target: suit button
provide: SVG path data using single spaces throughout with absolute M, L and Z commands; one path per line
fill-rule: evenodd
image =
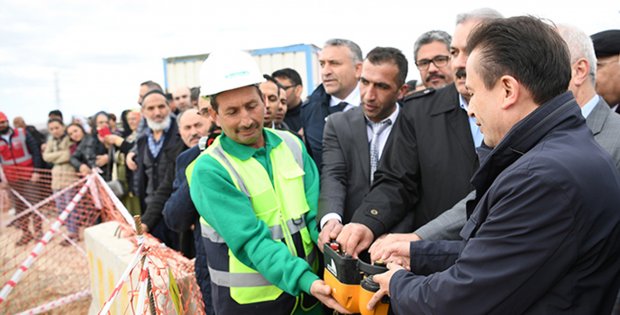
M 377 214 L 378 216 L 379 211 L 376 209 L 371 209 L 370 212 L 371 214 L 376 216 Z

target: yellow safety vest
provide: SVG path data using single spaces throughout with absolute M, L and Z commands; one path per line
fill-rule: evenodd
M 309 209 L 305 194 L 303 177 L 304 173 L 301 142 L 291 133 L 268 129 L 264 131 L 274 133 L 283 140 L 279 145 L 272 149 L 269 155 L 273 171 L 273 186 L 266 170 L 262 172 L 256 170 L 264 170 L 263 166 L 253 158 L 243 161 L 224 151 L 218 138 L 201 154 L 207 154 L 219 162 L 231 177 L 236 187 L 249 197 L 256 216 L 268 226 L 273 239 L 277 241 L 285 240 L 291 255 L 304 257 L 316 272 L 318 268 L 317 254 L 304 218 Z M 226 246 L 226 251 L 217 254 L 227 255 L 229 260 L 229 271 L 216 270 L 209 266 L 211 281 L 216 285 L 230 288 L 231 298 L 239 304 L 245 304 L 272 301 L 279 297 L 283 291 L 272 284 L 255 270 L 240 262 Z M 202 237 L 213 243 L 225 243 L 222 237 L 201 217 Z M 297 253 L 293 240 L 294 234 L 300 234 L 303 243 L 304 253 Z M 190 179 L 194 164 L 193 162 L 185 171 Z M 209 257 L 214 253 L 207 253 Z

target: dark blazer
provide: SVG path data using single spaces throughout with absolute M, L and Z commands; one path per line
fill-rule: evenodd
M 362 223 L 371 229 L 375 238 L 389 231 L 413 210 L 415 218 L 408 231 L 412 231 L 425 224 L 466 196 L 473 188 L 469 181 L 478 165 L 478 159 L 475 151 L 467 113 L 460 108 L 458 94 L 453 84 L 438 90 L 427 90 L 423 93 L 414 94 L 406 98 L 398 122 L 394 127 L 385 148 L 371 189 L 353 216 L 352 222 Z
M 567 92 L 542 105 L 514 126 L 488 156 L 484 158 L 472 181 L 476 189 L 476 201 L 467 203 L 468 220 L 460 233 L 463 240 L 459 249 L 457 241 L 414 242 L 410 244 L 412 273 L 397 271 L 390 280 L 391 304 L 397 313 L 436 314 L 610 314 L 620 282 L 620 176 L 614 162 L 606 151 L 594 140 L 571 93 Z
M 340 112 L 329 116 L 326 123 L 323 138 L 323 164 L 321 176 L 321 190 L 319 200 L 319 211 L 317 216 L 318 222 L 326 213 L 336 213 L 341 216 L 343 225 L 350 222 L 354 211 L 370 188 L 370 177 L 369 144 L 367 134 L 367 123 L 360 106 L 346 112 Z
M 592 132 L 596 141 L 604 148 L 608 151 L 616 163 L 616 167 L 620 170 L 620 116 L 613 112 L 603 98 L 599 96 L 599 101 L 592 111 L 586 119 L 586 123 Z

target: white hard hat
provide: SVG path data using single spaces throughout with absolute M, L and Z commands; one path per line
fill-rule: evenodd
M 264 81 L 256 63 L 251 55 L 246 52 L 238 50 L 221 50 L 210 53 L 201 66 L 200 75 L 201 96 L 208 96 L 217 94 L 221 92 L 259 83 Z

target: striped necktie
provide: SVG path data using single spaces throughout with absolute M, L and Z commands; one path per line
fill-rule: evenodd
M 387 127 L 391 125 L 391 119 L 387 119 L 379 123 L 369 122 L 373 133 L 372 138 L 370 142 L 370 182 L 372 183 L 374 179 L 374 173 L 376 170 L 379 160 L 379 138 L 382 133 L 387 129 Z

